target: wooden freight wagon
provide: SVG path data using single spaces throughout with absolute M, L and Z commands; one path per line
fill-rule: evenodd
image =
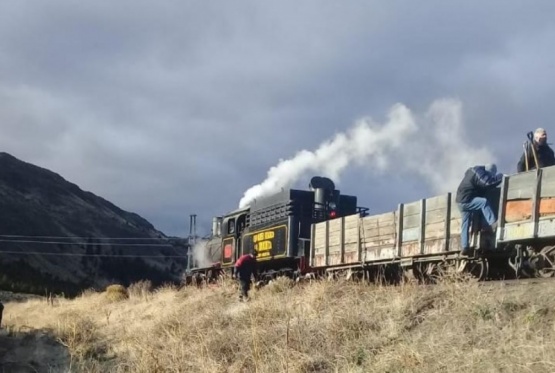
M 310 264 L 312 268 L 332 267 L 336 266 L 341 267 L 368 265 L 375 263 L 427 260 L 448 255 L 456 255 L 460 250 L 461 217 L 452 193 L 446 194 L 399 205 L 396 211 L 381 214 L 362 217 L 358 214 L 314 224 L 312 230 Z M 481 239 L 477 234 L 472 240 Z
M 501 190 L 501 206 L 499 216 L 499 224 L 497 232 L 497 241 L 501 243 L 524 241 L 537 238 L 544 239 L 555 237 L 555 166 L 513 175 L 505 176 Z

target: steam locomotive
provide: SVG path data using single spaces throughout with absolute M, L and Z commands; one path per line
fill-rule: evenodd
M 311 229 L 314 223 L 356 214 L 363 215 L 368 210 L 357 206 L 357 197 L 340 193 L 330 178 L 316 176 L 311 179 L 308 190 L 284 189 L 277 193 L 254 200 L 251 204 L 222 216 L 213 218 L 212 233 L 204 248 L 206 256 L 214 264 L 202 268 L 196 267 L 191 270 L 191 276 L 214 278 L 224 272 L 231 272 L 235 262 L 242 254 L 257 252 L 258 271 L 261 276 L 269 278 L 281 275 L 296 277 L 309 271 L 308 259 L 310 254 Z
M 455 203 L 453 193 L 448 193 L 398 205 L 394 211 L 369 216 L 367 208 L 357 206 L 357 196 L 342 195 L 329 178 L 313 176 L 308 190 L 286 189 L 276 194 L 255 200 L 248 206 L 214 219 L 211 237 L 205 249 L 213 264 L 207 267 L 193 268 L 188 279 L 214 280 L 223 274 L 232 272 L 235 261 L 243 254 L 258 251 L 259 279 L 266 280 L 282 275 L 298 278 L 302 276 L 348 276 L 370 277 L 378 275 L 387 276 L 395 280 L 407 276 L 423 281 L 433 279 L 435 275 L 448 268 L 467 273 L 479 280 L 495 276 L 528 277 L 533 276 L 552 277 L 555 273 L 555 166 L 504 177 L 502 184 L 489 195 L 498 216 L 498 228 L 494 231 L 482 229 L 483 219 L 480 213 L 476 214 L 470 228 L 470 239 L 476 253 L 470 257 L 460 256 L 461 215 Z

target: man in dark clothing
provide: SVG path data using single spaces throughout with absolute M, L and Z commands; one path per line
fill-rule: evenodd
M 536 169 L 536 158 L 540 168 L 551 166 L 555 165 L 555 157 L 554 152 L 547 143 L 547 136 L 546 131 L 542 128 L 538 128 L 534 133 L 534 138 L 532 144 L 528 144 L 526 151 L 522 155 L 517 165 L 517 172 L 524 172 L 530 170 Z M 536 157 L 534 158 L 534 150 Z
M 255 250 L 253 253 L 242 255 L 237 261 L 235 265 L 235 276 L 239 279 L 241 292 L 239 298 L 242 302 L 243 299 L 248 300 L 248 291 L 250 290 L 251 280 L 251 276 L 253 275 L 256 277 L 257 272 L 256 271 L 257 260 L 256 259 L 257 253 Z
M 470 251 L 469 242 L 469 230 L 472 214 L 477 211 L 481 210 L 488 224 L 494 231 L 496 227 L 496 217 L 486 196 L 488 189 L 497 187 L 502 181 L 503 175 L 497 173 L 497 169 L 495 164 L 483 166 L 475 166 L 468 169 L 457 190 L 456 199 L 457 204 L 462 216 L 461 231 L 461 244 L 462 248 L 461 255 L 469 255 Z

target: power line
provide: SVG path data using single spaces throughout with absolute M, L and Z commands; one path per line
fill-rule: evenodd
M 0 249 L 0 254 L 6 254 L 29 255 L 37 255 L 60 256 L 79 256 L 84 257 L 82 256 L 89 257 L 115 257 L 138 258 L 185 258 L 187 255 L 176 256 L 178 255 L 130 255 L 112 254 L 114 255 L 108 254 L 90 254 L 68 253 L 63 253 L 41 252 L 30 252 L 8 251 L 1 251 Z
M 23 243 L 49 244 L 68 245 L 80 245 L 103 246 L 128 246 L 135 247 L 139 246 L 152 247 L 175 247 L 170 244 L 150 244 L 136 243 L 138 244 L 130 243 L 102 243 L 80 242 L 75 242 L 53 241 L 46 241 L 24 240 L 8 240 L 0 239 L 0 242 Z
M 21 235 L 0 235 L 0 237 L 7 238 L 20 238 L 43 239 L 81 239 L 86 240 L 84 239 L 105 240 L 168 240 L 171 239 L 166 237 L 164 238 L 153 238 L 145 237 L 147 238 L 135 237 L 104 237 L 82 236 L 43 236 Z

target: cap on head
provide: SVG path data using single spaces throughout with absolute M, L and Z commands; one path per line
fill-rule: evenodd
M 486 171 L 490 173 L 496 174 L 497 172 L 497 168 L 496 164 L 492 163 L 491 164 L 487 164 L 484 166 Z

